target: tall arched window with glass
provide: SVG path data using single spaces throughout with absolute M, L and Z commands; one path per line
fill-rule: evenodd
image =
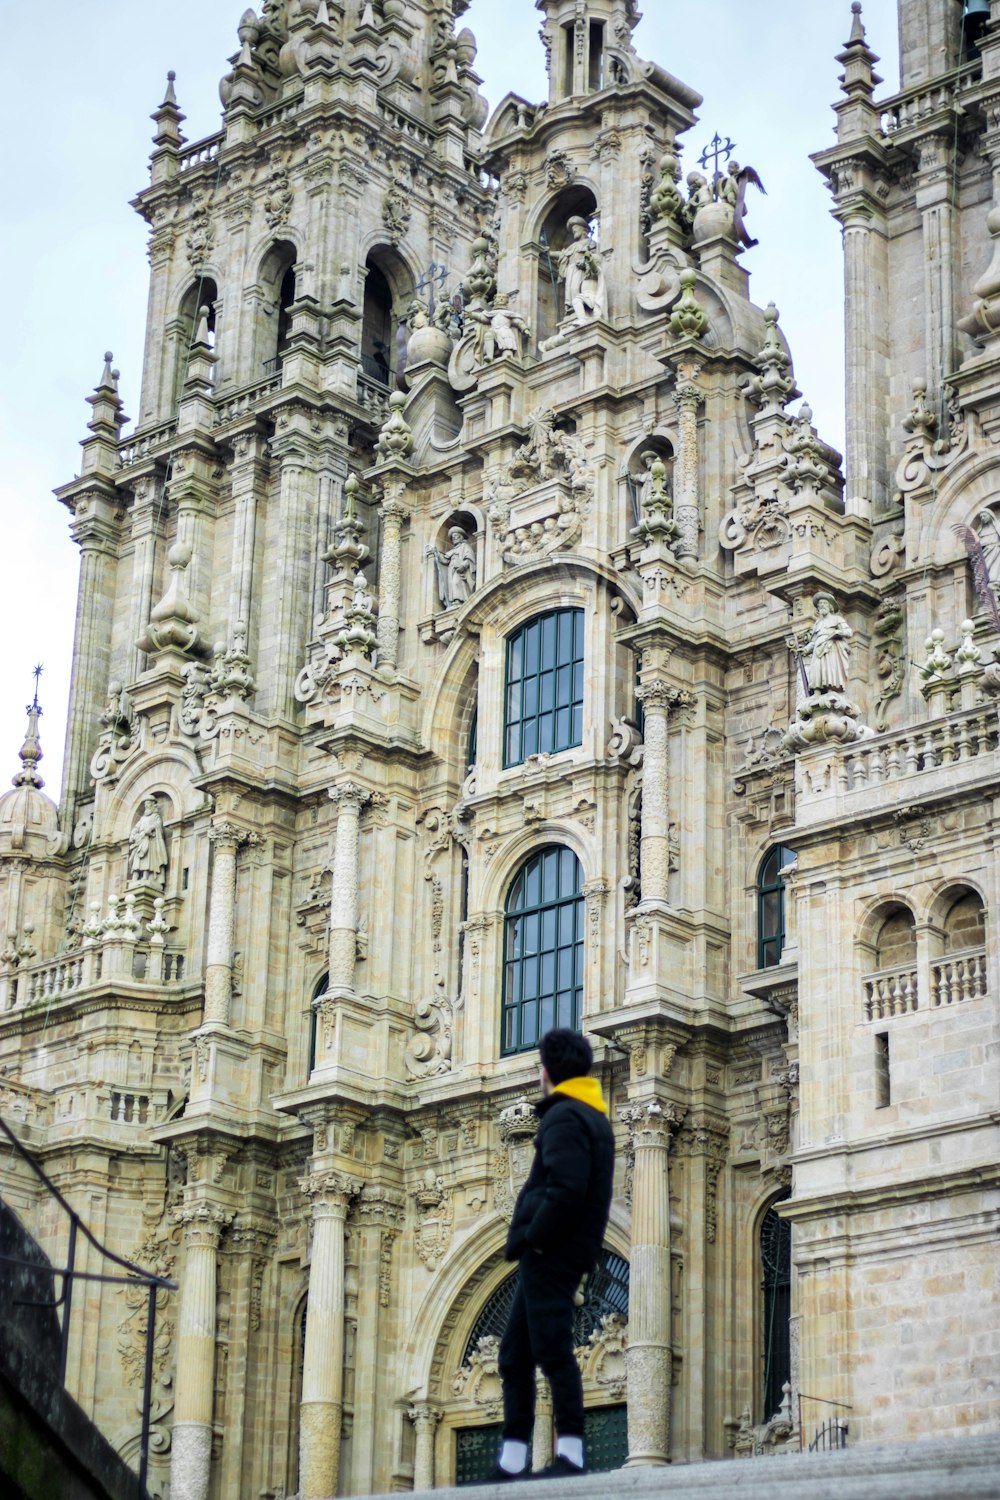
M 582 744 L 582 727 L 584 645 L 583 609 L 557 610 L 535 617 L 507 640 L 504 766 L 520 765 L 532 754 L 551 753 Z
M 554 1025 L 579 1029 L 582 1006 L 583 956 L 583 912 L 581 865 L 571 850 L 553 845 L 538 852 L 526 861 L 510 887 L 506 903 L 502 1031 L 502 1053 L 506 1055 L 533 1049 L 542 1035 Z
M 314 986 L 310 1008 L 308 1070 L 310 1074 L 316 1068 L 318 1033 L 318 1014 L 315 1003 L 326 993 L 329 987 L 329 975 L 325 972 Z
M 766 855 L 760 866 L 757 883 L 757 968 L 762 969 L 779 964 L 786 937 L 786 891 L 783 871 L 795 860 L 795 852 L 786 846 L 774 846 Z
M 760 1233 L 760 1251 L 762 1294 L 762 1421 L 768 1421 L 780 1410 L 784 1386 L 791 1379 L 791 1223 L 780 1217 L 772 1205 L 763 1216 Z

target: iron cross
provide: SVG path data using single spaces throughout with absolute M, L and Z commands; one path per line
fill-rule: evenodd
M 717 131 L 712 140 L 698 159 L 700 165 L 707 170 L 710 160 L 713 162 L 713 184 L 720 175 L 720 162 L 724 163 L 728 161 L 735 148 L 735 143 L 728 137 L 723 141 Z
M 447 267 L 432 261 L 415 286 L 415 291 L 419 294 L 427 291 L 428 316 L 433 318 L 435 303 L 435 290 L 443 290 L 448 274 Z

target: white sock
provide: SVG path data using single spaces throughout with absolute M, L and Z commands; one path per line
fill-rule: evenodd
M 504 1438 L 498 1462 L 499 1467 L 505 1472 L 511 1474 L 518 1474 L 523 1472 L 526 1467 L 528 1451 L 528 1445 L 524 1442 Z
M 576 1436 L 559 1436 L 557 1440 L 557 1456 L 561 1456 L 578 1468 L 583 1469 L 584 1465 L 584 1451 L 583 1438 Z

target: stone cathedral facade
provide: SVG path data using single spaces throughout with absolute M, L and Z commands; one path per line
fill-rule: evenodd
M 801 397 L 775 306 L 754 304 L 745 267 L 747 173 L 695 169 L 696 92 L 634 51 L 635 0 L 537 0 L 551 86 L 544 105 L 510 95 L 488 114 L 462 0 L 272 0 L 241 18 L 217 135 L 188 144 L 171 80 L 155 119 L 150 181 L 134 202 L 149 227 L 150 287 L 141 401 L 129 435 L 110 356 L 94 394 L 79 476 L 58 490 L 82 555 L 64 782 L 58 807 L 43 790 L 36 707 L 13 786 L 0 800 L 0 1102 L 5 1116 L 104 1244 L 179 1283 L 161 1298 L 155 1347 L 151 1490 L 173 1500 L 359 1494 L 468 1480 L 490 1463 L 500 1402 L 495 1353 L 512 1272 L 500 1252 L 532 1146 L 538 1034 L 556 1022 L 588 1033 L 618 1134 L 618 1181 L 608 1241 L 578 1323 L 592 1464 L 680 1462 L 796 1447 L 830 1417 L 856 1442 L 987 1431 L 1000 1414 L 998 951 L 1000 772 L 1000 3 L 901 2 L 902 93 L 882 101 L 859 5 L 846 9 L 835 144 L 816 155 L 845 238 L 848 379 L 846 468 Z M 93 1283 L 75 1299 L 69 1389 L 129 1459 L 137 1453 L 146 1303 Z M 2 1192 L 58 1264 L 65 1229 L 30 1177 L 5 1161 Z M 535 1458 L 552 1440 L 542 1391 Z

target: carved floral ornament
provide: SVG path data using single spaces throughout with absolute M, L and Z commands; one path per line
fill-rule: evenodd
M 580 536 L 593 499 L 594 482 L 593 465 L 583 439 L 559 426 L 553 408 L 543 408 L 533 415 L 527 441 L 488 478 L 486 489 L 487 512 L 495 542 L 507 566 L 538 560 L 552 552 L 575 545 Z

